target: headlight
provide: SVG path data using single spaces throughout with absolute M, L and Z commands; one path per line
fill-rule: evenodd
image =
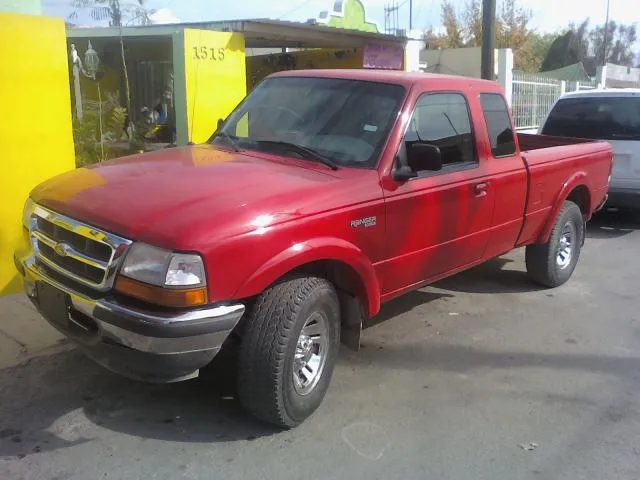
M 195 254 L 174 253 L 169 251 L 141 243 L 134 243 L 126 256 L 121 272 L 123 276 L 149 284 L 164 287 L 200 287 L 206 285 L 206 280 L 204 267 L 201 257 Z
M 119 293 L 138 299 L 153 305 L 174 308 L 186 308 L 204 305 L 208 303 L 208 298 L 204 265 L 200 256 L 195 254 L 176 253 L 141 243 L 134 243 L 127 254 L 119 276 L 116 281 L 115 288 Z
M 23 228 L 30 229 L 31 217 L 34 208 L 34 204 L 30 197 L 28 198 L 25 203 L 24 205 L 22 219 Z
M 200 256 L 191 254 L 173 254 L 169 263 L 165 278 L 165 285 L 170 286 L 200 286 L 205 285 L 206 281 L 205 276 L 204 267 Z

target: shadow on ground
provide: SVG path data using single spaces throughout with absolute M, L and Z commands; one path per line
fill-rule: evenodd
M 235 399 L 235 380 L 231 372 L 235 371 L 231 358 L 221 358 L 199 379 L 175 384 L 157 385 L 134 382 L 110 373 L 87 359 L 78 351 L 73 350 L 46 357 L 39 357 L 20 365 L 0 371 L 0 399 L 0 457 L 15 456 L 21 457 L 33 453 L 62 449 L 92 441 L 92 438 L 69 441 L 52 432 L 52 425 L 67 415 L 79 409 L 94 425 L 140 437 L 182 442 L 214 443 L 253 439 L 274 434 L 277 430 L 260 423 L 245 413 Z M 64 430 L 73 430 L 74 426 L 70 425 Z
M 455 296 L 447 293 L 431 292 L 417 290 L 406 294 L 383 305 L 379 314 L 367 321 L 364 328 L 367 329 L 392 319 L 398 316 L 409 312 L 415 308 L 443 298 L 450 298 Z
M 210 443 L 246 440 L 277 434 L 276 430 L 255 421 L 243 411 L 234 397 L 233 387 L 230 383 L 232 366 L 221 363 L 212 368 L 205 379 L 169 385 L 151 385 L 129 381 L 106 372 L 100 367 L 88 361 L 78 351 L 69 351 L 48 357 L 41 357 L 19 366 L 0 371 L 1 394 L 0 457 L 24 457 L 36 452 L 59 450 L 99 440 L 100 428 L 141 438 L 187 443 Z M 516 369 L 534 367 L 561 370 L 595 372 L 617 375 L 633 381 L 640 381 L 639 358 L 572 354 L 545 354 L 530 352 L 488 350 L 461 345 L 443 345 L 436 342 L 397 345 L 385 343 L 384 349 L 369 348 L 360 352 L 358 362 L 371 365 L 382 370 L 426 370 L 467 373 L 486 368 Z M 67 440 L 69 432 L 81 433 Z M 92 432 L 84 438 L 83 429 Z
M 400 370 L 430 370 L 459 373 L 467 373 L 487 368 L 517 369 L 534 367 L 560 370 L 577 371 L 617 375 L 635 383 L 640 380 L 640 371 L 637 367 L 640 363 L 640 356 L 626 357 L 603 355 L 592 355 L 565 353 L 550 353 L 526 352 L 505 349 L 499 351 L 474 347 L 467 345 L 443 344 L 434 342 L 426 344 L 422 342 L 411 344 L 393 344 L 385 343 L 382 350 L 371 348 L 362 352 L 363 359 L 381 367 Z M 370 342 L 373 348 L 376 343 Z
M 500 257 L 488 261 L 476 267 L 433 284 L 434 287 L 451 292 L 488 294 L 505 293 L 521 293 L 541 290 L 543 288 L 531 281 L 522 265 L 522 270 L 513 270 L 505 269 L 505 266 L 515 261 L 510 259 Z
M 603 211 L 596 214 L 588 224 L 587 229 L 587 238 L 618 238 L 629 234 L 640 229 L 640 213 L 631 211 Z
M 111 373 L 87 359 L 76 349 L 52 355 L 34 358 L 22 364 L 0 371 L 0 457 L 24 457 L 33 453 L 59 450 L 94 441 L 96 427 L 123 433 L 137 437 L 187 443 L 212 443 L 254 439 L 279 433 L 276 429 L 255 420 L 243 410 L 236 398 L 235 357 L 229 352 L 219 357 L 196 380 L 166 385 L 155 385 L 131 381 Z M 435 300 L 453 295 L 416 291 L 388 304 L 376 321 L 381 322 Z M 79 422 L 87 423 L 84 417 L 89 420 L 93 435 L 71 441 L 59 432 L 61 422 L 65 431 L 75 431 Z
M 374 318 L 367 322 L 365 328 L 369 328 L 408 312 L 415 308 L 443 298 L 452 298 L 457 293 L 518 293 L 536 291 L 544 289 L 531 281 L 525 270 L 509 270 L 503 268 L 515 261 L 511 259 L 500 257 L 488 261 L 476 267 L 430 285 L 440 290 L 444 290 L 453 293 L 419 290 L 408 293 L 382 306 L 381 312 Z

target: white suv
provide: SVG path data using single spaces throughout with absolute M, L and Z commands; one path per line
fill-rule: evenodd
M 574 92 L 566 94 L 556 102 L 539 130 L 539 134 L 606 140 L 612 144 L 614 152 L 612 176 L 606 206 L 611 207 L 640 209 L 640 89 L 608 89 Z

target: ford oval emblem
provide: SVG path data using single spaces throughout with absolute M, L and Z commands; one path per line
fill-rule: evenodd
M 56 254 L 61 257 L 65 257 L 68 256 L 70 250 L 70 246 L 68 244 L 64 243 L 57 243 L 53 249 Z

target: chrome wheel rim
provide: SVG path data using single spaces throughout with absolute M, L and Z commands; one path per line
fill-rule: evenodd
M 567 223 L 563 229 L 558 243 L 556 261 L 557 265 L 560 269 L 564 269 L 568 267 L 572 261 L 575 238 L 575 229 L 572 223 Z
M 293 368 L 293 380 L 295 391 L 300 395 L 307 395 L 314 389 L 321 377 L 325 365 L 328 352 L 328 320 L 321 312 L 314 312 L 308 317 L 303 326 L 297 341 L 294 357 Z

